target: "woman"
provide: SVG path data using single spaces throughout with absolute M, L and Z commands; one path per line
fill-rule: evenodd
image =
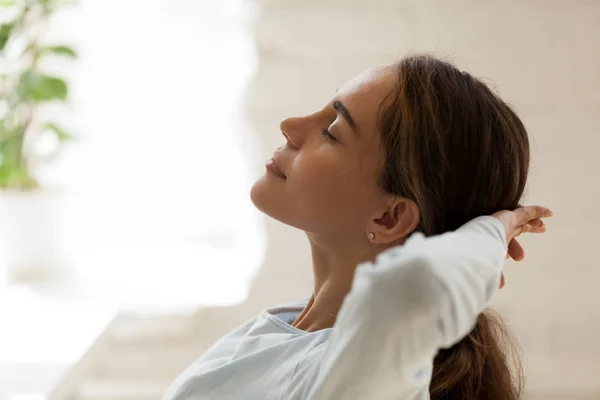
M 449 64 L 429 56 L 410 56 L 395 64 L 370 70 L 345 84 L 322 110 L 305 117 L 284 119 L 280 128 L 287 141 L 267 164 L 267 173 L 252 186 L 251 199 L 258 209 L 281 222 L 305 231 L 311 246 L 314 275 L 314 293 L 304 301 L 267 310 L 224 337 L 175 381 L 164 399 L 509 399 L 520 397 L 520 376 L 513 376 L 494 321 L 484 310 L 496 288 L 502 285 L 501 269 L 506 255 L 520 261 L 525 252 L 514 238 L 523 232 L 544 232 L 545 226 L 540 218 L 552 215 L 543 207 L 517 207 L 525 186 L 529 162 L 529 148 L 526 130 L 516 114 L 481 82 Z

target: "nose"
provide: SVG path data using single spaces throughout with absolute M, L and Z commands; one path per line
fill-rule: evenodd
M 295 148 L 299 148 L 303 137 L 302 132 L 302 118 L 296 117 L 289 117 L 283 119 L 280 124 L 280 129 L 282 133 L 286 138 L 289 144 Z

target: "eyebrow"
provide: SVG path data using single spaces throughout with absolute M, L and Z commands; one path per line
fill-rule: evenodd
M 337 100 L 333 102 L 333 108 L 342 115 L 342 116 L 357 133 L 357 128 L 356 124 L 347 108 L 339 101 L 338 102 Z

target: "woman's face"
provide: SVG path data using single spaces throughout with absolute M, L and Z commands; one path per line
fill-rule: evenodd
M 367 71 L 346 83 L 323 109 L 311 115 L 284 119 L 281 123 L 281 129 L 287 143 L 274 152 L 275 162 L 285 178 L 268 171 L 256 181 L 251 190 L 251 199 L 258 209 L 275 219 L 310 233 L 354 235 L 366 235 L 367 223 L 387 198 L 376 182 L 383 156 L 377 125 L 378 110 L 386 95 L 393 89 L 395 76 L 391 65 Z

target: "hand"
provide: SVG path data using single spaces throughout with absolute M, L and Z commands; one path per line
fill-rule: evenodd
M 504 225 L 506 234 L 506 240 L 508 244 L 507 258 L 511 258 L 516 261 L 520 261 L 524 259 L 525 253 L 522 247 L 516 239 L 522 233 L 542 233 L 546 231 L 546 224 L 540 219 L 550 217 L 554 214 L 547 208 L 540 206 L 527 206 L 518 208 L 513 211 L 503 210 L 493 214 L 492 217 L 496 218 Z M 501 289 L 505 284 L 504 275 L 502 273 L 500 287 Z

